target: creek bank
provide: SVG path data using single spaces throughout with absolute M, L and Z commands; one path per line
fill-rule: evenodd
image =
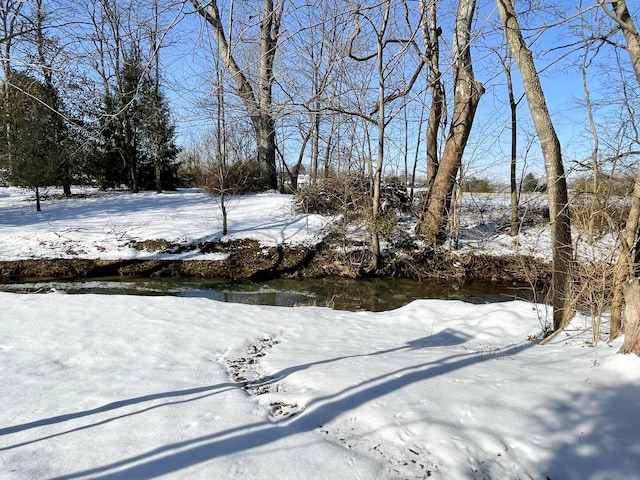
M 161 259 L 127 259 L 113 260 L 91 259 L 30 259 L 0 262 L 0 282 L 44 280 L 68 280 L 107 277 L 168 277 L 213 278 L 260 281 L 278 278 L 320 278 L 329 277 L 362 278 L 370 255 L 367 250 L 338 248 L 335 244 L 324 243 L 314 246 L 288 246 L 266 247 L 253 240 L 245 240 L 225 242 L 209 242 L 198 245 L 199 252 L 224 254 L 220 260 L 204 260 L 170 259 L 171 254 L 185 253 L 188 247 L 170 244 L 161 240 L 148 240 L 137 244 L 137 249 L 164 255 Z M 538 288 L 548 285 L 551 274 L 550 265 L 539 259 L 522 255 L 499 256 L 441 253 L 430 250 L 403 249 L 395 251 L 384 258 L 383 268 L 373 276 L 415 279 L 509 281 L 534 285 Z

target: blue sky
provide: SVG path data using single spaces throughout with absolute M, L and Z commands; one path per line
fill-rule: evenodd
M 213 45 L 207 36 L 209 31 L 195 14 L 190 14 L 182 21 L 171 35 L 175 42 L 163 51 L 163 62 L 166 68 L 167 92 L 172 100 L 181 142 L 188 143 L 195 133 L 211 128 L 211 116 L 203 113 L 199 105 L 212 89 L 207 83 L 213 57 L 209 52 Z M 581 73 L 574 57 L 558 59 L 565 51 L 552 50 L 563 43 L 570 43 L 569 32 L 564 24 L 544 31 L 533 46 L 536 52 L 547 52 L 542 56 L 536 56 L 537 65 L 543 70 L 542 81 L 549 108 L 563 148 L 567 169 L 571 169 L 571 161 L 584 159 L 591 151 L 587 140 L 588 128 L 586 109 L 580 106 L 584 99 Z M 468 174 L 488 177 L 500 181 L 508 181 L 509 123 L 506 91 L 497 58 L 492 58 L 483 47 L 475 54 L 477 79 L 483 82 L 487 90 L 481 101 L 467 151 Z M 522 100 L 518 110 L 521 128 L 519 139 L 522 157 L 519 163 L 540 176 L 544 174 L 542 157 L 536 142 L 531 140 L 535 133 L 530 121 L 526 100 Z M 498 41 L 498 35 L 486 19 L 492 14 L 492 2 L 486 2 L 481 10 L 483 16 L 480 20 L 489 33 L 481 39 L 483 43 Z M 603 98 L 603 77 L 595 67 L 590 72 L 589 81 L 592 94 L 595 100 Z M 512 71 L 517 96 L 523 92 L 515 66 Z M 391 153 L 391 165 L 401 163 L 402 152 Z M 450 43 L 451 31 L 443 33 L 443 51 Z M 610 55 L 605 48 L 599 56 L 604 63 Z M 412 135 L 412 144 L 423 131 L 416 130 Z M 549 22 L 549 20 L 534 19 L 529 21 Z M 187 5 L 186 10 L 191 12 L 191 6 Z M 494 14 L 491 21 L 498 21 Z

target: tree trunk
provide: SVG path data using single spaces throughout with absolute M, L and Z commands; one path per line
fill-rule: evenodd
M 64 170 L 63 175 L 63 180 L 62 178 L 63 184 L 63 195 L 68 198 L 72 196 L 71 185 L 71 179 L 69 170 L 68 165 L 68 161 L 65 161 L 63 165 Z
M 510 57 L 505 60 L 501 59 L 503 63 L 503 68 L 507 82 L 508 96 L 510 109 L 511 123 L 511 137 L 510 160 L 510 205 L 511 209 L 510 228 L 510 236 L 517 236 L 519 232 L 520 224 L 518 209 L 519 205 L 519 190 L 517 182 L 517 141 L 518 137 L 517 133 L 517 108 L 519 101 L 515 101 L 511 71 L 511 59 Z
M 275 191 L 278 187 L 277 181 L 276 158 L 276 139 L 274 122 L 272 118 L 268 116 L 262 116 L 253 122 L 258 144 L 258 162 L 260 170 L 261 185 L 265 188 Z
M 427 185 L 432 185 L 434 181 L 439 168 L 438 141 L 439 130 L 442 121 L 443 101 L 443 95 L 442 86 L 439 82 L 431 87 L 431 104 L 427 127 L 426 145 L 427 157 Z
M 620 256 L 618 258 L 614 272 L 614 283 L 613 298 L 611 301 L 611 328 L 608 339 L 612 340 L 618 336 L 622 329 L 622 310 L 628 298 L 625 292 L 625 287 L 631 277 L 637 275 L 635 262 L 635 258 L 638 253 L 638 228 L 640 225 L 640 166 L 639 164 L 631 197 L 631 206 L 625 227 L 624 234 L 621 240 Z M 625 326 L 624 324 L 625 335 L 638 335 L 638 333 L 628 329 L 638 328 L 637 322 L 628 324 L 625 311 Z M 640 356 L 640 351 L 637 352 Z
M 261 127 L 258 136 L 258 160 L 261 166 L 262 183 L 267 188 L 273 190 L 278 189 L 278 183 L 276 161 L 276 149 L 275 120 L 273 116 L 273 108 L 272 91 L 274 80 L 273 71 L 280 21 L 280 16 L 274 11 L 274 0 L 263 0 L 263 16 L 260 26 L 260 55 L 258 89 L 259 108 L 261 117 Z
M 421 0 L 420 5 L 423 20 L 422 25 L 423 40 L 425 45 L 425 60 L 428 66 L 428 79 L 431 96 L 431 105 L 428 118 L 426 139 L 427 161 L 427 186 L 432 185 L 439 167 L 438 137 L 442 119 L 444 100 L 444 94 L 439 67 L 439 37 L 441 31 L 437 24 L 437 1 L 433 0 L 429 1 Z
M 415 188 L 417 167 L 420 155 L 421 141 L 421 137 L 418 137 L 416 143 L 414 153 L 413 163 L 412 167 L 410 184 L 409 197 L 409 203 L 413 205 Z M 424 123 L 425 104 L 422 104 L 421 107 L 420 117 L 418 123 L 416 127 L 417 131 L 422 131 Z
M 129 187 L 132 193 L 138 193 L 139 191 L 138 181 L 136 144 L 134 131 L 129 119 L 126 116 L 126 112 L 119 114 L 125 117 L 122 120 L 122 126 L 124 134 L 124 150 L 123 154 L 125 163 L 127 165 L 129 176 Z
M 614 281 L 614 289 L 611 310 L 611 322 L 610 339 L 614 339 L 620 333 L 622 325 L 622 306 L 626 303 L 624 323 L 625 341 L 620 352 L 627 353 L 633 352 L 640 355 L 640 322 L 638 318 L 640 310 L 637 304 L 640 292 L 637 285 L 637 278 L 627 285 L 627 279 L 638 275 L 637 268 L 637 261 L 639 237 L 638 229 L 640 221 L 640 166 L 639 164 L 635 180 L 630 211 L 627 219 L 619 258 L 616 267 Z M 605 12 L 618 23 L 625 37 L 627 44 L 627 49 L 637 82 L 640 86 L 640 35 L 627 8 L 626 0 L 620 0 L 612 2 L 613 12 L 608 8 L 603 0 L 598 1 Z M 629 301 L 636 304 L 630 306 Z M 634 291 L 636 296 L 632 296 Z
M 630 210 L 626 222 L 624 234 L 621 240 L 621 244 L 620 254 L 614 272 L 614 285 L 611 312 L 610 341 L 620 334 L 622 327 L 622 310 L 625 302 L 628 298 L 625 293 L 625 286 L 630 278 L 637 274 L 634 258 L 637 254 L 638 248 L 638 229 L 640 225 L 640 164 L 637 170 L 632 196 L 632 200 Z M 633 331 L 630 331 L 625 318 L 625 337 L 627 334 L 636 335 Z M 638 327 L 638 325 L 632 325 L 631 328 Z
M 625 336 L 624 341 L 619 353 L 633 353 L 640 356 L 640 279 L 636 278 L 629 282 L 626 286 L 624 295 L 625 301 L 624 319 L 625 325 Z
M 552 294 L 554 328 L 558 330 L 564 328 L 571 318 L 573 313 L 571 306 L 571 293 L 573 261 L 573 252 L 566 180 L 563 165 L 560 144 L 552 122 L 531 52 L 524 41 L 515 13 L 512 0 L 497 0 L 497 6 L 501 16 L 505 35 L 511 51 L 520 70 L 526 96 L 533 121 L 542 149 L 547 177 L 552 240 L 553 267 Z
M 256 136 L 259 163 L 263 187 L 269 189 L 277 189 L 276 146 L 275 123 L 272 109 L 273 66 L 276 50 L 282 12 L 275 12 L 273 0 L 263 0 L 263 16 L 260 23 L 259 63 L 258 83 L 256 89 L 250 83 L 234 56 L 223 26 L 218 6 L 217 0 L 210 1 L 205 3 L 197 0 L 190 0 L 197 12 L 211 25 L 219 54 L 236 85 L 236 90 L 251 119 Z
M 303 137 L 299 152 L 297 161 L 292 170 L 290 172 L 285 161 L 284 166 L 287 169 L 291 179 L 291 188 L 293 192 L 296 192 L 298 188 L 298 180 L 301 167 L 305 157 L 304 157 L 307 146 L 313 135 L 313 126 Z M 310 176 L 312 184 L 314 182 L 313 175 Z M 316 165 L 316 174 L 317 172 L 317 163 Z
M 312 184 L 316 182 L 318 173 L 319 148 L 320 126 L 319 118 L 319 114 L 315 113 L 311 115 L 312 121 L 311 129 L 312 137 L 312 147 L 310 176 Z
M 444 232 L 448 213 L 447 209 L 466 145 L 472 126 L 477 106 L 484 91 L 482 84 L 474 79 L 470 50 L 470 31 L 475 9 L 475 0 L 460 0 L 456 20 L 454 44 L 454 57 L 456 61 L 454 67 L 454 107 L 451 126 L 445 145 L 444 151 L 428 197 L 426 208 L 417 227 L 427 243 L 434 245 L 441 243 L 444 238 Z
M 226 196 L 224 190 L 222 190 L 220 196 L 220 206 L 222 214 L 222 235 L 225 236 L 228 234 L 228 217 L 226 201 Z
M 158 156 L 157 155 L 154 161 L 154 176 L 156 192 L 157 194 L 161 194 L 163 190 L 162 184 L 162 180 L 160 160 Z
M 41 212 L 41 201 L 39 188 L 37 185 L 35 188 L 36 204 L 36 208 L 37 212 Z

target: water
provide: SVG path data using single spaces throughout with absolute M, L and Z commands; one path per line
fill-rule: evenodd
M 118 278 L 67 281 L 29 283 L 0 284 L 0 290 L 21 293 L 47 293 L 53 289 L 70 294 L 86 294 L 167 295 L 186 297 L 204 297 L 226 302 L 290 307 L 295 306 L 312 305 L 352 311 L 383 311 L 398 308 L 416 299 L 430 298 L 441 299 L 456 299 L 474 303 L 491 303 L 518 299 L 533 300 L 535 295 L 528 285 L 505 282 L 454 282 L 431 279 L 421 281 L 405 279 L 354 279 L 333 278 L 311 279 L 278 279 L 261 282 L 236 282 L 221 280 L 182 278 L 126 279 Z

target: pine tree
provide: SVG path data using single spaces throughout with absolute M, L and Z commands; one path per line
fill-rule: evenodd
M 8 177 L 10 184 L 33 189 L 36 195 L 37 211 L 40 211 L 40 188 L 58 183 L 64 158 L 64 149 L 58 140 L 64 136 L 64 132 L 60 131 L 63 127 L 53 106 L 57 104 L 57 93 L 41 81 L 23 72 L 14 72 L 5 82 L 3 86 L 4 95 L 0 102 L 0 114 L 3 124 L 1 129 L 2 135 L 1 145 L 3 162 L 9 173 Z
M 148 77 L 143 83 L 141 103 L 142 115 L 142 132 L 140 146 L 144 160 L 141 164 L 139 173 L 141 186 L 146 189 L 155 189 L 159 192 L 163 190 L 178 188 L 178 177 L 177 172 L 179 165 L 177 157 L 180 150 L 175 143 L 175 126 L 171 122 L 169 107 L 164 94 L 159 90 L 154 89 L 155 79 Z
M 529 172 L 525 176 L 522 181 L 522 191 L 528 193 L 541 191 L 541 188 L 539 184 L 539 179 L 535 177 L 533 173 Z
M 104 188 L 126 184 L 134 193 L 141 189 L 158 189 L 157 177 L 161 184 L 160 188 L 171 189 L 177 186 L 177 170 L 179 165 L 176 159 L 179 150 L 175 143 L 175 126 L 171 123 L 168 105 L 163 93 L 153 88 L 153 80 L 143 67 L 140 54 L 134 50 L 127 57 L 120 73 L 121 84 L 119 88 L 113 88 L 105 97 L 102 133 L 102 153 L 95 170 L 100 186 Z

